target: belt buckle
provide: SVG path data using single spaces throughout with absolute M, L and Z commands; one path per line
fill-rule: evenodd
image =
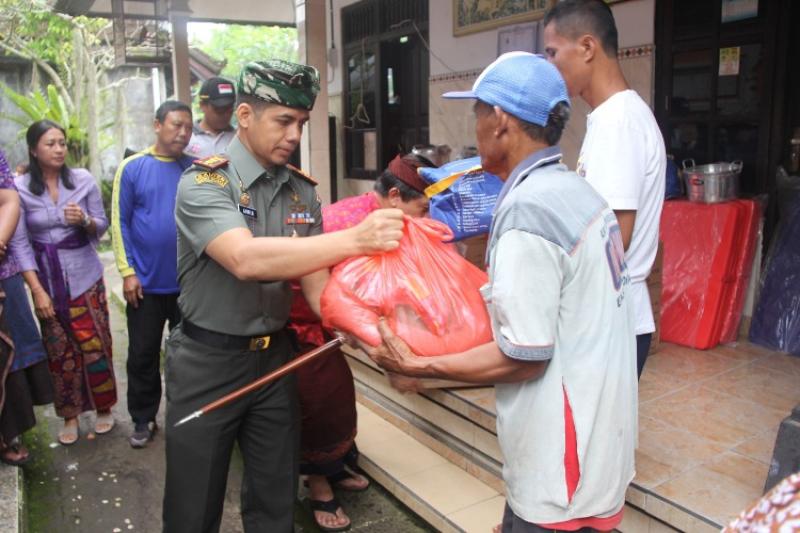
M 269 347 L 270 341 L 270 335 L 265 335 L 267 336 L 254 337 L 250 339 L 249 348 L 250 351 L 256 351 L 265 350 Z

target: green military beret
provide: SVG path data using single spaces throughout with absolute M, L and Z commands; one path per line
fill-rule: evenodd
M 318 71 L 314 67 L 281 60 L 251 61 L 244 66 L 239 76 L 238 93 L 244 95 L 250 95 L 268 102 L 290 107 L 311 110 L 320 89 Z

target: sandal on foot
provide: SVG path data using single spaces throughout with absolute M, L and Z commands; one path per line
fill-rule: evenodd
M 348 517 L 348 523 L 342 526 L 326 526 L 320 523 L 315 514 L 317 511 L 337 516 L 337 511 L 342 508 L 335 496 L 333 499 L 326 501 L 309 499 L 311 509 L 314 514 L 314 520 L 317 526 L 321 531 L 330 532 L 335 532 L 346 531 L 350 529 L 351 523 Z
M 79 438 L 78 425 L 76 424 L 72 426 L 64 426 L 59 432 L 57 437 L 60 444 L 67 446 L 74 444 Z
M 15 439 L 12 444 L 0 452 L 0 461 L 5 464 L 12 466 L 21 466 L 27 463 L 32 459 L 29 451 L 23 448 L 23 447 L 19 441 Z M 18 459 L 11 459 L 6 455 L 10 452 L 17 455 Z
M 337 489 L 352 492 L 361 492 L 366 490 L 370 485 L 370 481 L 364 476 L 358 473 L 345 470 L 340 472 L 326 477 L 331 486 Z M 354 482 L 359 482 L 364 481 L 363 485 L 354 486 L 347 483 L 350 479 Z
M 95 433 L 99 435 L 106 434 L 110 432 L 114 428 L 115 424 L 115 420 L 112 413 L 110 411 L 105 413 L 98 413 L 96 418 L 95 427 Z

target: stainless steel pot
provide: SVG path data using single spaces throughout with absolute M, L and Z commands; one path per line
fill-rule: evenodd
M 739 178 L 743 165 L 742 161 L 726 162 L 720 162 L 698 166 L 693 159 L 687 159 L 682 163 L 688 198 L 692 202 L 711 203 L 719 203 L 737 198 L 739 189 Z

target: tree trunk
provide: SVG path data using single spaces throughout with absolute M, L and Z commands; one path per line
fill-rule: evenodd
M 83 48 L 86 85 L 87 120 L 86 120 L 89 163 L 89 169 L 91 173 L 98 181 L 102 178 L 101 173 L 98 118 L 100 103 L 98 97 L 98 74 L 96 66 L 90 57 L 89 52 L 85 45 L 85 40 L 82 39 Z M 78 32 L 84 31 L 79 28 Z

